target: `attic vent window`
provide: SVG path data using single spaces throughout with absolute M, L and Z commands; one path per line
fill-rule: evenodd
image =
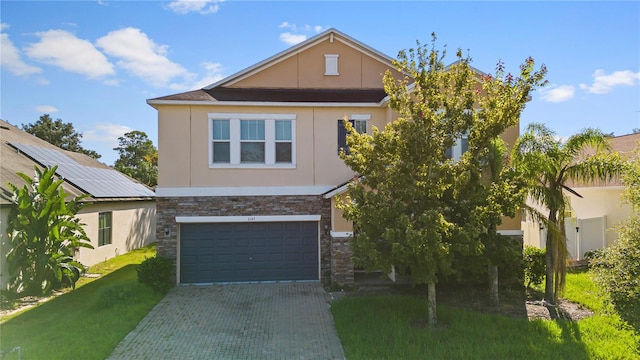
M 330 76 L 335 76 L 339 75 L 338 70 L 338 59 L 339 55 L 337 54 L 326 54 L 324 55 L 325 59 L 325 74 L 323 75 Z

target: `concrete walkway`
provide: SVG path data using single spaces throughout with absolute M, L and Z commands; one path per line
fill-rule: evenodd
M 109 359 L 344 359 L 344 353 L 336 333 L 325 292 L 320 283 L 276 283 L 272 284 L 249 284 L 190 286 L 180 286 L 173 289 L 165 297 L 116 348 Z

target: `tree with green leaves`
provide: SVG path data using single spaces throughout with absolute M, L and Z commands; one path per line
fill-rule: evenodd
M 429 325 L 436 325 L 436 284 L 438 277 L 455 273 L 453 262 L 457 256 L 483 254 L 481 234 L 486 233 L 496 215 L 509 213 L 502 201 L 511 201 L 503 192 L 509 193 L 513 188 L 506 175 L 502 184 L 487 183 L 483 179 L 484 163 L 491 143 L 509 127 L 518 125 L 520 115 L 532 91 L 544 84 L 545 68 L 536 71 L 531 57 L 522 65 L 519 78 L 506 73 L 502 63 L 498 64 L 495 76 L 480 75 L 470 67 L 471 59 L 458 50 L 456 63 L 446 67 L 443 62 L 446 52 L 435 48 L 436 38 L 433 34 L 432 48 L 418 44 L 416 49 L 401 51 L 394 65 L 407 76 L 397 81 L 388 71 L 384 77 L 385 90 L 389 96 L 390 106 L 399 116 L 382 130 L 372 127 L 372 134 L 358 134 L 347 121 L 349 153 L 341 152 L 341 157 L 348 166 L 361 176 L 349 186 L 347 199 L 341 205 L 346 219 L 353 221 L 354 235 L 351 243 L 354 263 L 368 270 L 396 271 L 408 275 L 414 284 L 428 284 Z M 467 134 L 468 148 L 458 160 L 447 157 L 447 150 L 463 138 Z
M 513 149 L 512 158 L 517 167 L 530 179 L 529 196 L 536 203 L 544 207 L 547 215 L 542 214 L 529 207 L 530 213 L 548 229 L 545 241 L 546 258 L 545 301 L 551 305 L 555 304 L 565 282 L 567 251 L 564 215 L 570 208 L 565 191 L 580 197 L 583 197 L 567 185 L 573 182 L 590 183 L 594 181 L 608 181 L 621 172 L 622 164 L 618 154 L 609 152 L 608 137 L 597 129 L 585 129 L 563 142 L 552 130 L 541 124 L 533 123 L 527 127 L 526 132 L 520 136 Z
M 23 173 L 17 173 L 27 183 L 20 188 L 12 184 L 8 184 L 13 193 L 13 206 L 10 211 L 8 224 L 9 244 L 3 244 L 11 249 L 7 254 L 7 261 L 10 274 L 11 288 L 17 292 L 29 295 L 45 295 L 52 289 L 68 284 L 74 287 L 85 267 L 73 258 L 75 249 L 80 247 L 93 248 L 83 227 L 76 215 L 83 206 L 84 195 L 67 201 L 68 195 L 62 187 L 63 180 L 55 180 L 56 167 L 42 170 L 35 166 L 35 177 L 31 178 Z
M 63 123 L 61 119 L 52 120 L 48 113 L 41 116 L 38 121 L 32 124 L 22 125 L 23 130 L 62 149 L 85 154 L 95 159 L 98 159 L 102 156 L 95 151 L 83 148 L 81 144 L 82 134 L 77 132 L 71 123 Z
M 633 154 L 626 162 L 626 167 L 621 176 L 625 189 L 623 200 L 632 207 L 632 215 L 616 226 L 615 230 L 618 234 L 618 240 L 609 247 L 597 253 L 596 257 L 590 261 L 595 281 L 600 287 L 621 316 L 635 327 L 640 329 L 640 144 L 639 143 Z
M 113 149 L 119 152 L 119 157 L 115 162 L 114 167 L 119 171 L 151 187 L 157 185 L 157 176 L 158 172 L 157 167 L 158 153 L 152 141 L 148 138 L 146 133 L 141 131 L 132 131 L 124 134 L 124 136 L 118 138 L 119 142 L 119 146 Z

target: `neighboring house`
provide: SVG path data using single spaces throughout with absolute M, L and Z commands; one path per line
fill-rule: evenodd
M 157 226 L 158 254 L 175 259 L 178 283 L 200 283 L 291 280 L 320 280 L 326 285 L 348 285 L 354 282 L 354 274 L 349 243 L 352 228 L 336 207 L 336 198 L 346 191 L 346 183 L 356 175 L 338 158 L 339 148 L 344 147 L 346 135 L 342 119 L 347 117 L 359 131 L 370 131 L 372 125 L 381 128 L 394 119 L 382 83 L 383 74 L 389 69 L 396 78 L 403 76 L 394 69 L 391 58 L 333 28 L 203 89 L 151 99 L 146 102 L 158 110 L 159 171 L 157 193 Z M 505 234 L 521 236 L 520 218 L 507 221 L 501 228 Z M 517 125 L 506 132 L 504 138 L 512 145 L 519 132 Z M 462 142 L 452 150 L 452 157 L 460 156 Z
M 627 219 L 631 214 L 631 207 L 622 201 L 622 195 L 625 188 L 618 177 L 612 181 L 589 184 L 572 183 L 568 186 L 582 196 L 582 198 L 565 191 L 571 207 L 571 212 L 565 220 L 565 228 L 567 235 L 567 242 L 570 258 L 574 260 L 582 260 L 587 251 L 597 249 L 601 249 L 610 245 L 617 240 L 618 235 L 614 227 L 623 220 Z M 640 133 L 613 137 L 608 140 L 612 151 L 620 153 L 623 159 L 629 159 L 634 157 L 634 148 L 640 144 Z M 541 247 L 545 247 L 546 230 L 536 222 L 530 221 L 523 221 L 522 226 L 524 233 L 524 244 Z
M 0 284 L 4 289 L 10 279 L 6 266 L 6 255 L 9 250 L 8 246 L 7 227 L 12 195 L 8 182 L 22 188 L 26 182 L 16 174 L 20 172 L 30 176 L 35 176 L 34 165 L 41 168 L 58 165 L 57 175 L 64 179 L 63 188 L 73 197 L 85 194 L 92 195 L 84 200 L 90 203 L 82 209 L 78 215 L 81 222 L 85 224 L 85 230 L 95 249 L 79 248 L 76 257 L 83 265 L 89 266 L 148 244 L 155 240 L 155 194 L 151 189 L 86 155 L 63 150 L 20 129 L 0 119 L 0 237 L 2 265 L 0 271 Z

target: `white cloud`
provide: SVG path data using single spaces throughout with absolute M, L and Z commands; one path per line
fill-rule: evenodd
M 594 81 L 590 86 L 585 84 L 580 84 L 580 88 L 594 94 L 605 94 L 611 92 L 615 86 L 633 86 L 640 78 L 640 72 L 635 72 L 628 70 L 616 71 L 608 75 L 601 69 L 597 69 L 593 75 Z
M 290 22 L 284 21 L 277 27 L 282 28 L 287 28 L 293 30 L 291 31 L 295 31 L 296 30 L 296 26 L 293 24 L 288 23 Z
M 304 41 L 307 39 L 307 36 L 302 34 L 294 34 L 289 32 L 285 32 L 280 34 L 280 40 L 284 42 L 289 45 L 294 45 Z
M 97 123 L 90 129 L 83 132 L 83 144 L 85 141 L 92 142 L 96 142 L 105 144 L 112 148 L 119 146 L 118 138 L 123 136 L 127 132 L 133 131 L 133 129 L 127 126 L 113 123 Z
M 26 64 L 21 58 L 20 52 L 9 38 L 8 34 L 0 33 L 0 66 L 15 75 L 22 76 L 26 76 L 42 72 L 42 69 L 37 67 Z M 4 24 L 0 24 L 0 30 L 6 29 L 9 25 L 2 23 Z
M 129 27 L 119 30 L 113 31 L 97 40 L 97 46 L 110 56 L 118 58 L 117 65 L 127 70 L 135 76 L 156 87 L 167 87 L 171 80 L 177 77 L 189 78 L 194 76 L 180 65 L 169 60 L 166 56 L 168 47 L 165 45 L 159 45 L 138 29 Z
M 216 13 L 219 9 L 219 4 L 223 2 L 222 0 L 177 0 L 172 2 L 168 4 L 169 9 L 179 14 L 186 14 L 192 12 L 197 12 L 203 14 Z
M 325 29 L 319 25 L 312 26 L 307 24 L 301 26 L 285 21 L 278 26 L 278 28 L 286 29 L 290 30 L 280 34 L 280 40 L 289 45 L 294 45 L 306 40 L 310 35 L 320 33 Z
M 566 101 L 570 99 L 574 96 L 575 91 L 575 87 L 570 85 L 562 85 L 560 86 L 552 85 L 548 88 L 544 88 L 540 90 L 541 95 L 541 99 L 544 101 L 556 103 Z
M 95 48 L 91 42 L 79 38 L 67 31 L 61 30 L 47 30 L 49 31 L 37 33 L 40 38 L 39 42 L 28 45 L 25 50 L 27 55 L 31 58 L 41 62 L 59 67 L 67 71 L 78 73 L 86 76 L 89 78 L 98 78 L 114 74 L 113 66 L 102 53 Z
M 219 63 L 205 62 L 200 65 L 205 70 L 205 74 L 201 79 L 196 79 L 195 75 L 189 77 L 185 82 L 172 84 L 170 87 L 174 90 L 180 91 L 197 89 L 201 89 L 222 79 L 225 77 L 222 72 L 222 65 Z
M 0 31 L 2 31 L 8 28 L 9 26 L 9 24 L 5 23 L 0 23 Z
M 50 105 L 39 105 L 37 106 L 36 107 L 36 112 L 39 113 L 44 113 L 48 114 L 55 113 L 59 111 L 58 108 L 55 107 Z

